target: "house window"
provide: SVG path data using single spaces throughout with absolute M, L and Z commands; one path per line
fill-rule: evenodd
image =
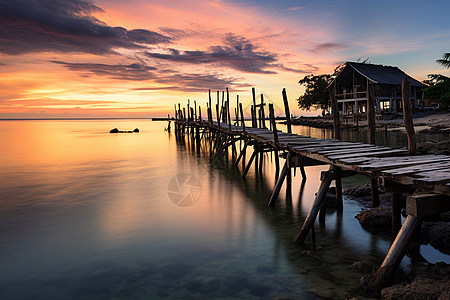
M 380 103 L 380 109 L 383 110 L 389 110 L 390 108 L 390 101 L 383 101 L 381 102 Z

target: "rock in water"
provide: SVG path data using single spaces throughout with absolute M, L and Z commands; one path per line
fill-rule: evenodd
M 113 128 L 115 129 L 110 130 L 110 133 L 118 133 L 119 132 L 118 128 Z
M 139 132 L 139 130 L 140 129 L 136 128 L 132 131 L 135 132 Z

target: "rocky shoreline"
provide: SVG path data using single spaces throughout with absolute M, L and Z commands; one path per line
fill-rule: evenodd
M 400 271 L 393 282 L 393 285 L 385 288 L 381 291 L 381 299 L 450 299 L 450 265 L 442 262 L 432 264 L 423 262 L 413 264 L 412 272 L 407 275 Z M 355 200 L 363 206 L 362 211 L 355 216 L 359 221 L 362 227 L 366 229 L 383 228 L 390 231 L 391 225 L 391 211 L 390 194 L 386 193 L 380 192 L 380 206 L 376 208 L 371 208 L 371 188 L 370 184 L 362 184 L 362 185 L 350 187 L 343 189 L 343 194 L 348 198 Z M 425 220 L 422 226 L 420 244 L 429 244 L 443 253 L 450 254 L 450 212 L 446 212 Z M 350 267 L 366 275 L 361 280 L 362 285 L 370 280 L 371 275 L 373 271 L 370 267 L 355 261 Z M 335 200 L 335 190 L 331 189 L 327 195 L 329 207 L 333 207 Z

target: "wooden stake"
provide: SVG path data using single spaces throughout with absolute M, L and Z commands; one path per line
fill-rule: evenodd
M 312 227 L 313 227 L 318 213 L 326 198 L 326 194 L 332 181 L 332 176 L 324 171 L 322 174 L 322 179 L 320 187 L 315 199 L 311 207 L 307 217 L 304 222 L 302 227 L 295 241 L 297 243 L 303 243 Z M 334 167 L 332 165 L 329 172 L 333 171 Z
M 410 98 L 410 84 L 409 80 L 406 76 L 402 82 L 402 103 L 404 119 L 404 125 L 406 130 L 408 142 L 408 151 L 410 155 L 416 155 L 416 144 L 415 133 L 413 125 L 413 116 Z
M 288 159 L 290 159 L 290 151 L 289 153 L 285 163 L 283 167 L 279 178 L 278 179 L 271 196 L 269 200 L 268 205 L 270 207 L 274 207 L 275 204 L 280 192 L 282 186 L 287 174 L 288 168 Z
M 241 125 L 243 129 L 244 133 L 246 131 L 245 128 L 245 121 L 243 112 L 242 103 L 239 103 L 240 112 L 241 116 Z
M 404 223 L 389 250 L 389 251 L 382 264 L 372 279 L 369 283 L 367 289 L 370 290 L 378 291 L 392 282 L 392 278 L 394 275 L 396 269 L 401 262 L 411 241 L 412 240 L 417 229 L 420 225 L 422 221 L 421 217 L 417 217 L 412 215 L 408 215 Z
M 401 194 L 393 192 L 392 195 L 391 201 L 392 215 L 392 235 L 395 237 L 400 229 L 401 227 Z
M 367 87 L 368 91 L 367 96 L 368 96 L 367 105 L 367 118 L 369 134 L 369 144 L 371 144 L 375 145 L 375 130 L 376 126 L 375 119 L 375 107 L 374 109 L 375 103 L 375 95 L 373 86 L 369 86 L 369 80 L 367 80 Z
M 282 94 L 285 109 L 285 113 L 287 124 L 287 131 L 288 133 L 292 133 L 291 122 L 289 105 L 287 96 L 285 87 L 284 89 L 283 87 Z
M 261 128 L 266 128 L 265 121 L 264 103 L 264 97 L 262 93 L 261 95 L 261 105 L 260 103 L 261 107 L 260 109 L 261 111 Z
M 334 80 L 333 86 L 329 89 L 331 105 L 332 106 L 333 124 L 333 129 L 334 127 L 333 133 L 333 137 L 336 139 L 340 139 L 340 124 L 339 107 L 336 98 L 335 94 L 336 92 L 336 83 Z

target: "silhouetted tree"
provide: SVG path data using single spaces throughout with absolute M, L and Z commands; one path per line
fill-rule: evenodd
M 304 85 L 306 88 L 305 93 L 297 99 L 299 107 L 308 110 L 312 108 L 317 109 L 321 109 L 329 113 L 330 103 L 330 98 L 328 90 L 326 89 L 329 84 L 332 80 L 346 65 L 340 65 L 335 68 L 334 74 L 308 75 L 299 81 L 299 85 Z
M 440 74 L 430 74 L 428 80 L 424 80 L 423 82 L 429 85 L 424 91 L 426 98 L 436 101 L 440 104 L 440 109 L 448 109 L 450 106 L 450 78 Z
M 436 62 L 447 68 L 450 68 L 450 53 L 444 53 L 443 58 L 441 59 L 436 60 Z
M 332 75 L 328 74 L 316 75 L 311 74 L 306 76 L 298 82 L 301 85 L 305 85 L 306 89 L 304 94 L 297 99 L 300 108 L 308 110 L 312 108 L 316 109 L 320 109 L 328 111 L 330 106 L 329 101 L 329 96 L 328 92 L 326 88 Z

